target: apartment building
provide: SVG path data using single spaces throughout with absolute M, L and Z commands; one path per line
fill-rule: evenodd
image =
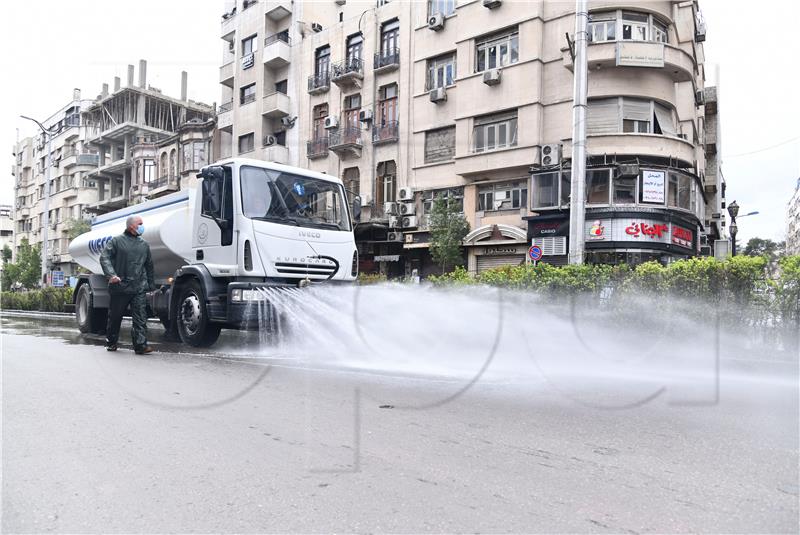
M 196 171 L 214 159 L 213 136 L 216 122 L 214 106 L 192 101 L 187 98 L 187 72 L 182 73 L 180 98 L 174 98 L 147 84 L 147 62 L 140 59 L 138 85 L 134 85 L 134 65 L 128 65 L 127 85 L 122 88 L 119 77 L 115 78 L 113 93 L 104 83 L 102 93 L 82 113 L 87 146 L 98 155 L 98 166 L 86 174 L 95 188 L 95 199 L 86 209 L 93 213 L 101 214 L 194 185 Z
M 13 209 L 13 205 L 0 205 L 0 250 L 3 250 L 7 246 L 12 252 L 12 259 L 13 261 L 14 243 L 14 230 Z M 2 262 L 0 262 L 0 271 L 3 269 Z
M 787 206 L 787 222 L 786 251 L 786 255 L 800 255 L 800 179 L 798 177 L 794 193 Z
M 568 248 L 573 69 L 570 41 L 575 28 L 572 3 L 478 0 L 281 2 L 250 0 L 230 6 L 222 21 L 223 48 L 221 129 L 226 129 L 228 152 L 302 166 L 342 177 L 348 189 L 361 198 L 364 213 L 356 231 L 362 270 L 401 275 L 416 269 L 424 275 L 433 268 L 428 251 L 427 219 L 434 197 L 441 195 L 461 207 L 472 228 L 464 243 L 469 271 L 525 262 L 525 251 L 532 242 L 544 246 L 545 261 L 564 264 Z M 633 3 L 590 2 L 588 163 L 586 232 L 588 262 L 636 263 L 653 258 L 664 261 L 698 254 L 723 223 L 714 224 L 724 180 L 715 163 L 709 176 L 705 144 L 703 29 L 697 2 L 666 1 Z
M 82 99 L 80 90 L 74 89 L 71 100 L 42 123 L 52 132 L 51 153 L 48 244 L 48 264 L 55 270 L 62 271 L 69 275 L 74 273 L 77 266 L 73 263 L 68 251 L 70 229 L 74 222 L 88 218 L 87 209 L 95 197 L 95 185 L 89 175 L 98 165 L 98 155 L 92 152 L 86 143 L 81 126 L 81 113 L 91 105 L 91 100 Z M 32 245 L 42 245 L 46 166 L 48 156 L 46 136 L 40 133 L 35 136 L 22 139 L 15 146 L 13 151 L 15 160 L 12 170 L 15 177 L 14 244 L 15 257 L 22 240 L 26 239 Z
M 714 241 L 728 239 L 726 232 L 727 222 L 726 197 L 726 184 L 722 171 L 720 158 L 721 154 L 721 139 L 719 111 L 719 100 L 718 87 L 705 87 L 704 92 L 704 140 L 706 161 L 705 172 L 703 183 L 706 196 L 703 226 L 705 233 L 705 242 L 701 244 L 701 255 L 713 255 Z

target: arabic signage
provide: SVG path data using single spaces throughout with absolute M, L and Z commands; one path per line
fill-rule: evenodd
M 642 189 L 642 202 L 650 203 L 665 204 L 665 188 L 666 180 L 664 171 L 659 171 L 643 170 Z
M 373 260 L 376 262 L 398 262 L 401 256 L 397 255 L 376 255 Z
M 482 255 L 510 255 L 519 254 L 525 251 L 525 247 L 511 245 L 509 246 L 499 246 L 485 247 Z
M 694 240 L 694 231 L 677 225 L 666 222 L 644 218 L 627 218 L 613 219 L 601 219 L 587 220 L 585 225 L 587 241 L 637 242 L 642 244 L 653 243 L 672 244 L 687 248 L 692 248 Z
M 616 66 L 639 67 L 651 67 L 664 68 L 664 47 L 663 43 L 656 43 L 641 41 L 618 41 L 616 44 Z

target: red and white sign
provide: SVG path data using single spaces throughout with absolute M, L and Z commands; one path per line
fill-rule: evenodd
M 598 220 L 587 220 L 585 224 L 587 241 L 637 242 L 642 244 L 651 243 L 671 244 L 691 249 L 693 245 L 694 231 L 676 224 L 647 218 L 625 218 L 615 219 L 607 218 Z
M 679 245 L 687 248 L 691 248 L 693 243 L 693 232 L 689 230 L 674 224 L 672 224 L 672 229 L 671 240 L 673 244 Z

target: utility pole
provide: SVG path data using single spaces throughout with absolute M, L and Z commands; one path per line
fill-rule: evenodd
M 571 176 L 569 264 L 580 264 L 584 263 L 585 235 L 585 185 L 586 163 L 586 122 L 588 83 L 587 40 L 588 18 L 588 0 L 576 0 L 576 20 L 574 40 L 575 48 L 574 72 L 573 111 L 573 126 Z
M 44 127 L 42 123 L 32 118 L 24 116 L 20 116 L 21 118 L 35 122 L 40 128 L 42 133 L 47 136 L 47 152 L 45 166 L 45 175 L 43 207 L 42 226 L 42 235 L 43 239 L 41 253 L 41 281 L 42 287 L 47 286 L 47 262 L 49 250 L 48 238 L 49 220 L 50 175 L 52 160 L 51 144 L 52 140 L 52 134 L 50 130 Z

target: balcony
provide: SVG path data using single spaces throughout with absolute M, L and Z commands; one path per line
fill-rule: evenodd
M 292 11 L 292 0 L 271 0 L 267 3 L 266 16 L 276 22 L 280 21 L 291 15 Z
M 218 109 L 217 122 L 217 128 L 221 130 L 229 130 L 232 128 L 233 118 L 233 100 L 227 102 L 220 105 Z
M 235 16 L 237 12 L 237 7 L 233 6 L 232 10 L 222 14 L 221 31 L 221 35 L 225 36 L 235 32 Z
M 350 156 L 355 157 L 360 157 L 363 145 L 361 133 L 361 129 L 356 127 L 344 127 L 334 131 L 329 134 L 329 150 L 335 153 L 341 158 L 345 158 Z
M 289 164 L 289 152 L 287 147 L 283 145 L 274 144 L 272 145 L 262 147 L 261 151 L 260 158 L 266 161 L 285 165 Z
M 289 64 L 291 59 L 290 37 L 287 30 L 265 38 L 264 50 L 262 56 L 264 65 L 271 68 L 280 68 Z
M 399 121 L 391 121 L 384 125 L 374 124 L 372 131 L 372 141 L 374 145 L 386 143 L 393 143 L 399 140 Z
M 308 94 L 315 95 L 324 93 L 330 90 L 330 72 L 326 71 L 325 72 L 310 76 L 308 79 Z
M 290 100 L 289 96 L 281 92 L 276 91 L 266 95 L 263 98 L 262 115 L 271 118 L 281 118 L 289 115 L 290 111 Z
M 389 50 L 385 50 L 374 55 L 374 72 L 377 73 L 391 72 L 399 68 L 400 62 L 399 64 L 400 58 L 399 49 L 391 49 Z
M 234 85 L 235 61 L 231 60 L 231 61 L 225 64 L 220 67 L 220 84 L 225 85 L 229 87 L 233 87 Z
M 606 68 L 623 67 L 664 69 L 664 73 L 668 73 L 674 82 L 681 82 L 693 80 L 695 68 L 693 57 L 681 49 L 664 43 L 644 41 L 626 41 L 592 42 L 587 48 L 587 58 L 590 71 Z M 573 70 L 573 62 L 568 47 L 562 50 L 562 62 L 569 70 Z
M 660 157 L 673 162 L 677 159 L 682 166 L 692 167 L 696 158 L 694 145 L 690 142 L 677 137 L 654 134 L 626 133 L 612 133 L 608 134 L 591 134 L 587 136 L 588 152 L 593 155 L 646 155 L 652 157 Z
M 327 157 L 329 148 L 329 140 L 327 136 L 318 138 L 307 141 L 307 149 L 306 153 L 308 159 L 315 159 Z
M 177 178 L 173 176 L 163 176 L 158 179 L 147 184 L 145 184 L 146 188 L 144 192 L 150 198 L 160 197 L 161 196 L 176 191 L 180 189 Z
M 345 88 L 355 86 L 360 87 L 363 76 L 363 61 L 359 58 L 349 58 L 343 61 L 333 64 L 331 70 L 331 80 L 341 88 Z

